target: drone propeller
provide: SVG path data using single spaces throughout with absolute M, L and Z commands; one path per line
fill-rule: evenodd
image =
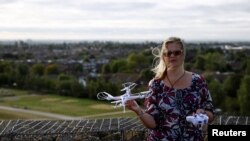
M 97 98 L 100 100 L 110 100 L 115 99 L 113 96 L 106 92 L 100 92 L 97 94 Z
M 128 89 L 132 89 L 138 84 L 131 82 L 126 82 L 128 83 L 124 83 L 122 84 L 124 88 L 120 90 L 123 91 Z

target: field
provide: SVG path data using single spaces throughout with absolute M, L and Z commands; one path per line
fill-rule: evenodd
M 126 113 L 122 113 L 123 108 L 113 108 L 113 105 L 109 101 L 105 101 L 85 99 L 81 99 L 69 97 L 61 96 L 50 94 L 43 94 L 35 92 L 26 91 L 20 90 L 6 89 L 0 88 L 0 105 L 15 108 L 27 110 L 46 112 L 51 113 L 69 116 L 83 118 L 98 118 L 121 117 L 134 117 L 135 115 L 134 113 L 126 109 Z M 29 114 L 25 113 L 7 110 L 0 110 L 0 119 L 29 119 L 46 118 L 46 116 L 39 115 L 30 113 Z

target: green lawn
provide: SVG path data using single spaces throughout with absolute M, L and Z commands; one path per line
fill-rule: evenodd
M 121 112 L 124 109 L 120 108 L 113 108 L 114 105 L 110 104 L 110 102 L 109 101 L 105 101 L 85 99 L 80 99 L 69 97 L 53 95 L 54 94 L 40 94 L 35 92 L 31 92 L 20 90 L 6 89 L 0 88 L 0 105 L 13 107 L 18 108 L 34 110 L 54 113 L 72 116 L 83 117 L 87 116 L 94 117 L 103 117 L 101 118 L 110 117 L 118 117 L 135 116 L 135 114 L 131 112 L 129 112 L 118 114 L 111 114 L 113 113 Z M 7 119 L 11 117 L 15 117 L 15 113 L 1 111 L 0 114 L 0 119 Z M 36 118 L 37 117 L 33 115 L 29 116 L 32 118 Z M 104 114 L 104 116 L 99 116 L 97 115 L 101 115 Z M 19 116 L 20 118 L 20 115 L 16 115 Z
M 1 110 L 0 113 L 0 119 L 41 119 L 48 118 L 43 116 L 30 114 L 24 113 L 19 113 L 11 111 L 3 110 Z

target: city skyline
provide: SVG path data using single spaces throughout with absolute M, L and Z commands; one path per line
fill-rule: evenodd
M 195 0 L 191 1 L 181 0 L 159 0 L 155 1 L 149 0 L 95 0 L 88 1 L 74 0 L 69 1 L 65 0 L 0 0 L 0 40 L 25 40 L 29 39 L 34 40 L 111 40 L 120 41 L 155 40 L 159 41 L 163 40 L 169 36 L 179 36 L 186 40 L 195 41 L 250 41 L 250 5 L 248 0 Z

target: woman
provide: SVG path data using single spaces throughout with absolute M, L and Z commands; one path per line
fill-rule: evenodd
M 159 55 L 159 60 L 155 67 L 151 70 L 155 73 L 155 77 L 149 82 L 149 89 L 153 92 L 150 96 L 145 99 L 145 111 L 141 109 L 139 105 L 134 101 L 129 101 L 125 104 L 129 109 L 135 112 L 139 117 L 142 122 L 146 127 L 150 129 L 148 139 L 150 141 L 167 141 L 171 140 L 180 141 L 199 141 L 204 139 L 202 132 L 202 128 L 200 128 L 186 121 L 186 116 L 191 115 L 195 113 L 202 113 L 207 115 L 209 119 L 209 122 L 213 121 L 214 115 L 213 106 L 211 96 L 204 78 L 198 74 L 185 70 L 184 67 L 185 54 L 186 54 L 183 41 L 177 37 L 170 37 L 163 43 Z

